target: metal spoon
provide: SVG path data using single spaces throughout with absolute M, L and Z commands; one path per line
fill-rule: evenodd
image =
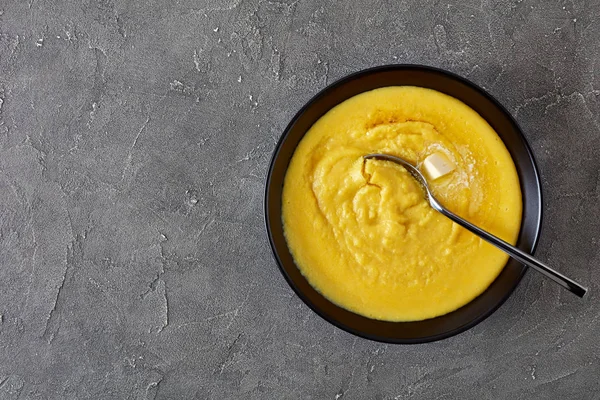
M 463 219 L 445 208 L 433 195 L 428 186 L 426 179 L 418 169 L 410 163 L 398 157 L 385 154 L 369 154 L 364 156 L 364 159 L 375 159 L 391 161 L 401 165 L 420 183 L 425 190 L 427 199 L 432 208 L 444 215 L 459 225 L 495 246 L 516 260 L 536 270 L 573 293 L 582 298 L 586 293 L 588 289 L 551 268 L 545 264 L 519 249 Z

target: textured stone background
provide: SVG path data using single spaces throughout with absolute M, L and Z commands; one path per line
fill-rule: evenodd
M 600 399 L 599 290 L 600 167 L 600 1 L 356 1 L 352 2 L 227 0 L 102 0 L 94 1 L 0 0 L 0 399 L 374 399 L 535 398 Z M 501 310 L 470 331 L 442 342 L 416 346 L 390 346 L 355 338 L 319 319 L 292 293 L 275 266 L 265 235 L 262 213 L 263 182 L 271 152 L 288 120 L 313 94 L 336 79 L 362 68 L 389 63 L 422 63 L 446 68 L 467 77 L 491 91 L 519 119 L 540 164 L 545 196 L 545 222 L 538 255 L 592 288 L 591 296 L 581 301 L 531 272 Z

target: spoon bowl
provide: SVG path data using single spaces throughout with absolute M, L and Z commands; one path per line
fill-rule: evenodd
M 486 91 L 466 79 L 444 70 L 420 65 L 387 65 L 364 70 L 347 76 L 333 83 L 318 93 L 302 107 L 285 128 L 274 150 L 265 184 L 264 211 L 267 236 L 277 265 L 282 275 L 302 301 L 318 315 L 337 327 L 358 336 L 387 343 L 412 344 L 441 340 L 461 333 L 479 324 L 496 311 L 509 297 L 518 286 L 528 269 L 524 265 L 510 258 L 498 276 L 483 293 L 464 306 L 447 314 L 421 321 L 395 322 L 371 319 L 347 310 L 330 301 L 311 285 L 295 263 L 284 234 L 282 214 L 282 193 L 285 175 L 292 157 L 299 143 L 310 128 L 323 115 L 344 101 L 360 93 L 387 86 L 414 86 L 432 89 L 454 97 L 469 106 L 488 122 L 504 143 L 514 161 L 519 180 L 523 204 L 521 224 L 516 246 L 527 252 L 534 252 L 540 237 L 544 203 L 540 177 L 534 155 L 519 125 L 505 108 Z

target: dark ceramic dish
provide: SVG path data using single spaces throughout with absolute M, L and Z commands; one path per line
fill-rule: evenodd
M 489 316 L 504 302 L 517 286 L 525 272 L 525 267 L 511 259 L 497 278 L 485 292 L 471 302 L 451 313 L 431 319 L 414 322 L 389 322 L 370 319 L 346 310 L 331 302 L 312 287 L 298 269 L 289 250 L 284 236 L 281 214 L 281 200 L 283 184 L 288 165 L 297 145 L 309 129 L 319 118 L 336 105 L 357 94 L 381 87 L 407 85 L 429 88 L 445 93 L 460 100 L 475 110 L 490 124 L 503 140 L 517 167 L 523 199 L 523 218 L 517 245 L 522 250 L 533 252 L 539 236 L 542 214 L 542 202 L 540 182 L 535 161 L 529 146 L 520 129 L 507 110 L 485 91 L 467 80 L 451 73 L 435 68 L 413 65 L 391 65 L 373 68 L 350 75 L 328 86 L 307 103 L 295 116 L 285 130 L 275 149 L 267 176 L 265 199 L 265 216 L 268 235 L 275 257 L 284 276 L 296 293 L 312 310 L 331 323 L 349 332 L 366 338 L 385 342 L 410 344 L 434 341 L 449 337 L 469 329 Z

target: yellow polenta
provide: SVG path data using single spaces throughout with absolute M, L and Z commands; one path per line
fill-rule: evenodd
M 286 174 L 282 198 L 284 230 L 287 242 L 298 267 L 314 288 L 339 306 L 370 318 L 393 321 L 421 320 L 445 314 L 466 304 L 484 291 L 501 271 L 507 260 L 506 255 L 430 208 L 416 182 L 402 167 L 386 161 L 364 160 L 362 155 L 378 152 L 399 156 L 419 166 L 432 152 L 444 153 L 455 166 L 455 170 L 431 183 L 435 196 L 450 210 L 511 243 L 515 243 L 520 228 L 522 205 L 518 177 L 511 157 L 500 138 L 482 117 L 459 100 L 430 89 L 404 86 L 381 88 L 352 97 L 329 111 L 312 126 L 297 147 Z

